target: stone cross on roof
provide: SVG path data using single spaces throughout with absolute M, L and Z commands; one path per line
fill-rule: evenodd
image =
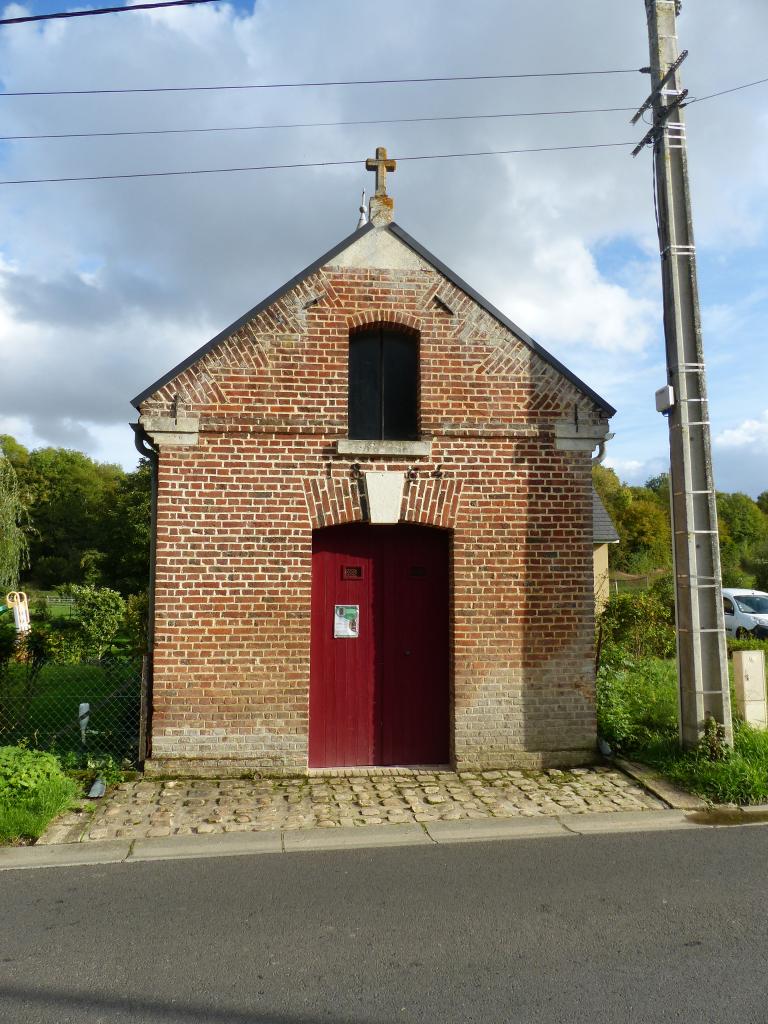
M 376 173 L 376 186 L 374 195 L 370 198 L 369 209 L 369 221 L 375 226 L 383 226 L 392 222 L 394 204 L 392 198 L 386 193 L 386 171 L 394 172 L 396 168 L 396 160 L 387 158 L 386 148 L 377 146 L 375 158 L 367 158 L 366 163 L 366 169 Z
M 394 172 L 396 169 L 396 160 L 387 158 L 387 152 L 385 147 L 377 147 L 375 158 L 368 158 L 366 161 L 366 170 L 376 172 L 376 183 L 375 196 L 386 196 L 386 171 Z

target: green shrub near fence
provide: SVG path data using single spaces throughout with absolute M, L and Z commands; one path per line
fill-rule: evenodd
M 12 746 L 1 746 L 0 751 L 0 844 L 36 840 L 42 833 L 51 819 L 69 807 L 77 795 L 79 788 L 76 782 L 65 775 L 57 759 L 49 753 Z

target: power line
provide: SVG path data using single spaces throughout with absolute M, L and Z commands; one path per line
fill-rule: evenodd
M 14 97 L 125 94 L 242 90 L 259 90 L 359 86 L 406 84 L 465 81 L 490 81 L 524 79 L 628 74 L 640 73 L 638 68 L 597 70 L 451 76 L 435 76 L 415 78 L 362 80 L 293 82 L 283 83 L 264 83 L 232 85 L 146 87 L 74 90 L 48 90 L 1 92 L 0 98 Z
M 685 105 L 689 106 L 695 103 L 699 103 L 714 98 L 756 86 L 768 82 L 768 77 L 716 92 L 700 97 L 695 97 L 689 100 Z
M 48 178 L 0 180 L 1 185 L 75 182 L 197 175 L 325 167 L 363 165 L 363 160 L 355 159 L 267 165 L 198 169 L 187 169 L 172 171 L 144 172 Z M 503 150 L 401 156 L 396 158 L 401 162 L 412 161 L 435 160 L 564 151 L 602 149 L 632 146 L 635 142 L 615 142 L 607 143 L 511 149 Z
M 131 11 L 192 5 L 204 3 L 219 2 L 219 0 L 164 0 L 160 2 L 134 4 L 129 6 L 111 7 L 78 11 L 56 12 L 38 15 L 29 15 L 20 17 L 0 19 L 0 25 L 7 25 L 43 21 L 57 19 L 64 19 L 86 17 L 105 14 L 130 12 Z
M 420 116 L 416 117 L 367 119 L 325 122 L 300 122 L 246 125 L 179 128 L 76 132 L 0 136 L 0 141 L 17 141 L 135 136 L 293 129 L 443 122 L 560 116 L 618 112 L 627 112 L 635 107 L 609 107 L 605 108 L 580 108 L 553 110 L 514 112 L 499 112 L 482 114 Z M 742 90 L 768 82 L 768 77 L 700 97 L 690 98 L 685 106 Z M 194 0 L 194 2 L 208 2 L 208 0 Z
M 627 112 L 635 107 L 612 107 L 610 108 L 590 108 L 563 110 L 457 115 L 423 116 L 417 117 L 356 120 L 325 122 L 308 122 L 234 126 L 163 129 L 122 130 L 102 132 L 75 132 L 27 135 L 14 135 L 0 136 L 0 141 L 10 141 L 89 138 L 154 135 L 287 129 L 358 126 L 492 119 L 519 118 L 616 112 Z

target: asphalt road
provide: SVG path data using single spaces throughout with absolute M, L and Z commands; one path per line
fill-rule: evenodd
M 768 1018 L 767 928 L 768 828 L 754 826 L 713 830 L 500 841 L 479 844 L 227 858 L 2 872 L 0 876 L 0 1020 L 16 1024 L 118 1022 L 181 1024 L 392 1024 L 396 1022 L 612 1022 L 765 1022 Z

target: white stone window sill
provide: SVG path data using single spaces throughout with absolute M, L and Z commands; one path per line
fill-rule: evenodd
M 339 439 L 337 443 L 337 453 L 341 455 L 362 456 L 392 456 L 431 457 L 431 441 L 369 440 Z

